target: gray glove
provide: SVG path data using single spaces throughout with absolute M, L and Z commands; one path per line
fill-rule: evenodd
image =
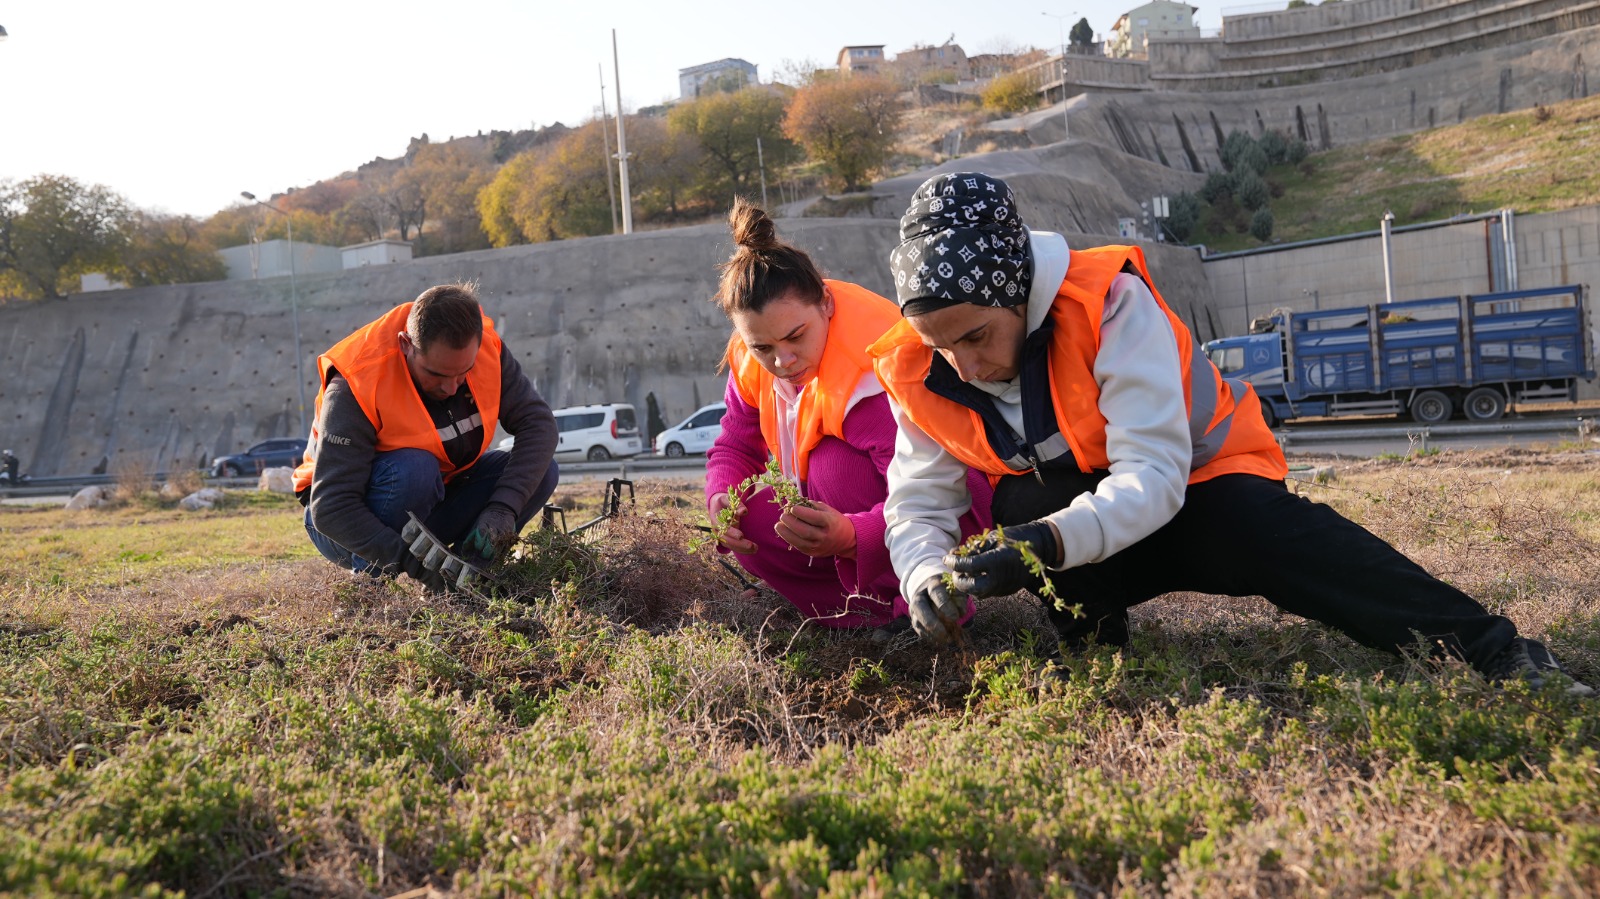
M 935 645 L 940 645 L 950 642 L 959 631 L 959 623 L 964 610 L 944 582 L 944 575 L 932 575 L 909 598 L 909 616 L 915 631 L 921 639 Z
M 449 586 L 442 572 L 426 568 L 420 559 L 408 551 L 403 551 L 400 567 L 405 574 L 422 584 L 429 594 L 444 594 L 449 592 Z
M 465 553 L 474 553 L 486 562 L 491 561 L 509 546 L 516 538 L 516 525 L 514 513 L 509 507 L 501 503 L 490 503 L 480 513 L 472 529 L 462 541 L 461 548 Z

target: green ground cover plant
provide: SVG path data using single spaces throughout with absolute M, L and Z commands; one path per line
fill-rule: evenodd
M 1600 889 L 1600 719 L 1596 704 L 1554 691 L 1491 687 L 1464 666 L 1383 655 L 1257 601 L 1175 593 L 1134 609 L 1134 643 L 1049 663 L 1049 624 L 1028 597 L 983 601 L 961 647 L 934 649 L 809 627 L 770 593 L 753 598 L 711 559 L 686 551 L 701 509 L 698 484 L 641 481 L 637 508 L 575 537 L 531 530 L 487 597 L 436 599 L 412 585 L 340 573 L 307 550 L 297 505 L 238 502 L 195 518 L 136 507 L 81 513 L 0 508 L 0 893 L 25 895 L 127 896 L 458 895 L 1012 896 L 1591 895 Z M 1581 678 L 1600 682 L 1599 462 L 1582 447 L 1340 463 L 1337 480 L 1298 488 L 1360 521 L 1549 644 Z M 163 554 L 124 558 L 121 530 L 135 529 Z M 599 485 L 560 488 L 570 509 L 598 505 Z M 204 538 L 227 553 L 207 563 L 173 549 Z M 40 546 L 78 560 L 39 573 Z

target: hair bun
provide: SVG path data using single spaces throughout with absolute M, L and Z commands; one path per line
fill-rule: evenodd
M 741 198 L 736 200 L 729 214 L 729 221 L 733 239 L 738 246 L 757 253 L 770 251 L 779 246 L 775 225 L 765 212 L 758 206 Z

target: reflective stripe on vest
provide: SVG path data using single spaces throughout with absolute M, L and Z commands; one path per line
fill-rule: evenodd
M 842 426 L 852 398 L 863 376 L 872 371 L 872 361 L 865 349 L 902 319 L 896 304 L 858 285 L 832 280 L 824 281 L 834 299 L 834 314 L 828 324 L 828 333 L 816 375 L 800 395 L 796 423 L 794 471 L 803 479 L 807 477 L 809 454 L 825 436 L 843 439 Z M 774 377 L 763 368 L 736 331 L 730 337 L 726 353 L 726 362 L 742 400 L 759 411 L 762 436 L 772 457 L 781 459 L 778 406 L 773 392 Z
M 320 384 L 305 460 L 294 471 L 294 486 L 297 493 L 309 487 L 313 479 L 321 411 L 328 381 L 335 371 L 344 378 L 352 394 L 376 430 L 378 453 L 406 447 L 427 450 L 439 460 L 441 475 L 447 481 L 471 467 L 492 445 L 498 417 L 501 394 L 501 341 L 487 316 L 483 318 L 484 331 L 473 367 L 465 378 L 479 411 L 473 417 L 478 424 L 488 423 L 477 457 L 459 468 L 451 463 L 442 443 L 450 437 L 434 423 L 413 383 L 397 336 L 406 329 L 412 303 L 404 303 L 343 339 L 318 358 Z M 463 432 L 471 430 L 467 419 L 455 425 Z
M 1049 402 L 1030 389 L 1025 367 L 1023 384 L 1024 422 L 1039 423 L 1053 411 L 1055 428 L 1051 433 L 1030 436 L 1032 458 L 1021 462 L 984 422 L 989 416 L 935 388 L 936 356 L 904 322 L 871 348 L 880 380 L 909 418 L 960 460 L 991 475 L 1017 474 L 1070 452 L 1082 472 L 1108 468 L 1105 420 L 1098 407 L 1099 389 L 1092 370 L 1098 349 L 1105 298 L 1116 275 L 1124 271 L 1140 276 L 1169 321 L 1183 367 L 1192 451 L 1190 480 L 1191 484 L 1229 473 L 1250 473 L 1280 480 L 1288 472 L 1281 451 L 1262 418 L 1258 401 L 1250 385 L 1221 376 L 1153 286 L 1139 248 L 1111 246 L 1072 252 L 1068 272 L 1049 315 Z M 993 399 L 972 387 L 989 404 Z

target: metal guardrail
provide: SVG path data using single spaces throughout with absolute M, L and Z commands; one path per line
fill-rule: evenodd
M 1527 421 L 1385 426 L 1360 428 L 1279 428 L 1276 432 L 1280 446 L 1287 449 L 1297 441 L 1303 444 L 1314 443 L 1349 442 L 1368 440 L 1417 439 L 1423 452 L 1428 450 L 1430 438 L 1459 436 L 1485 436 L 1498 434 L 1549 435 L 1553 437 L 1570 434 L 1582 439 L 1600 430 L 1595 419 L 1578 417 L 1571 419 L 1551 419 Z
M 579 475 L 615 473 L 626 479 L 630 473 L 688 471 L 703 471 L 706 463 L 704 456 L 671 458 L 644 456 L 613 459 L 602 462 L 575 462 L 561 463 L 561 471 Z M 0 480 L 0 498 L 51 496 L 75 493 L 84 487 L 114 485 L 118 480 L 117 476 L 109 474 L 83 474 L 26 478 L 13 488 Z M 223 478 L 206 475 L 206 485 L 236 489 L 254 487 L 259 481 L 259 475 Z M 157 472 L 150 475 L 151 480 L 158 484 L 168 479 L 170 472 Z

